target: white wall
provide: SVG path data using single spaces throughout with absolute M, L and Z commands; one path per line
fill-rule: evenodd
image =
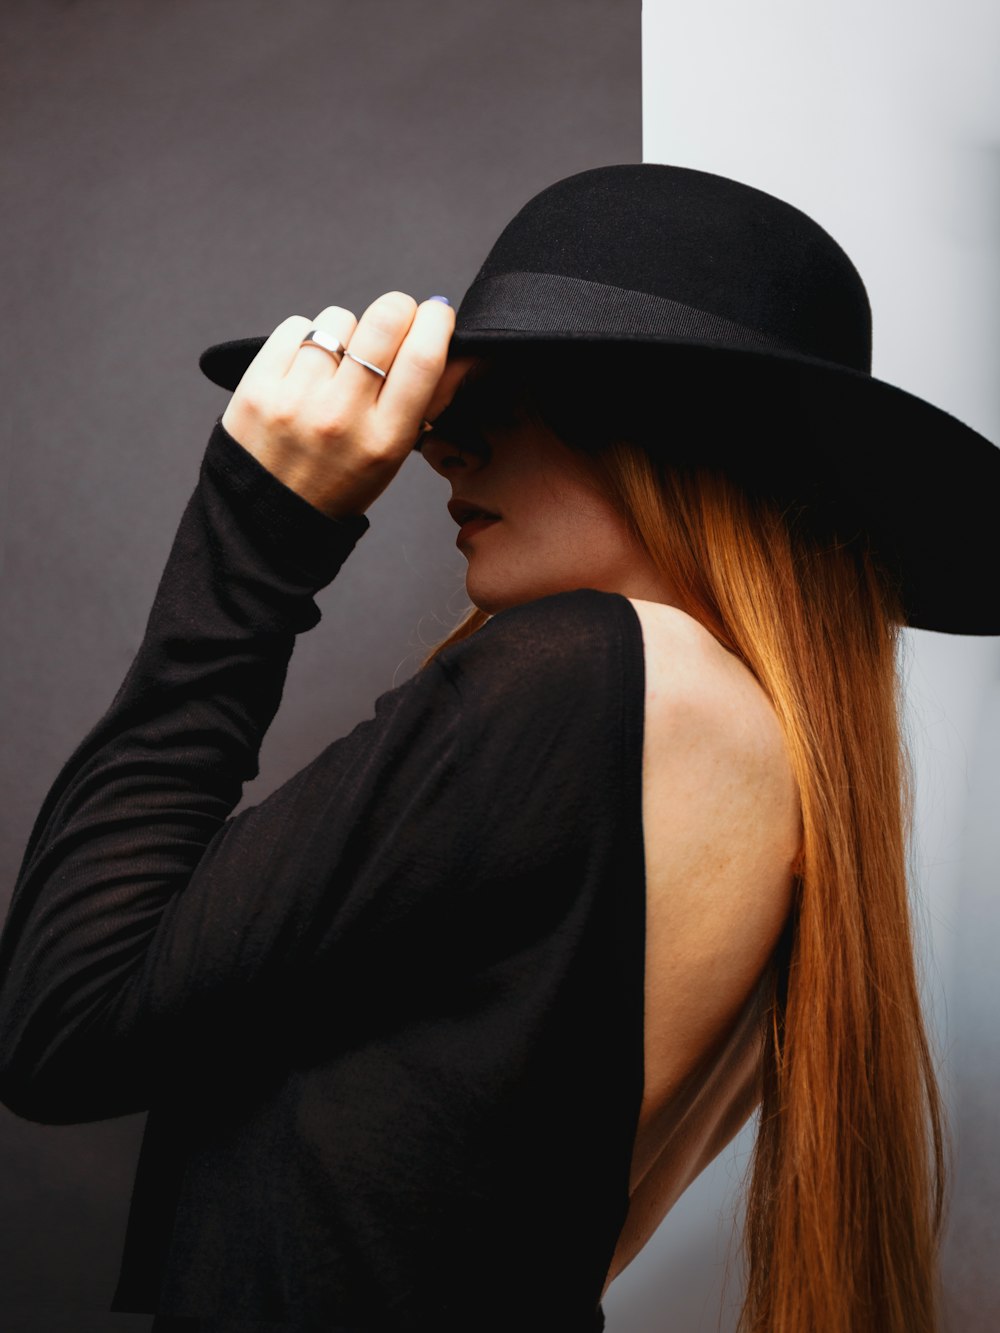
M 731 176 L 777 195 L 813 216 L 844 246 L 865 279 L 873 309 L 875 375 L 921 395 L 1000 443 L 997 366 L 1000 343 L 1000 6 L 980 0 L 815 3 L 646 0 L 643 11 L 643 160 L 678 164 Z M 927 1007 L 951 1111 L 957 1158 L 943 1268 L 949 1330 L 972 1333 L 1000 1328 L 1000 1281 L 993 1270 L 1000 1243 L 1000 1176 L 992 1136 L 1000 1099 L 1000 1045 L 993 1024 L 1000 998 L 1000 641 L 907 630 L 905 636 L 909 721 L 918 788 L 913 884 Z M 724 1265 L 739 1185 L 752 1144 L 754 1121 L 679 1201 L 646 1249 L 611 1288 L 605 1301 L 609 1333 L 714 1333 L 724 1293 L 728 1300 L 719 1331 L 733 1328 L 742 1279 L 735 1246 L 727 1284 Z

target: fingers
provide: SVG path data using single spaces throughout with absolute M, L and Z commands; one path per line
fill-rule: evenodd
M 466 374 L 480 358 L 468 355 L 463 357 L 456 357 L 449 360 L 427 405 L 425 415 L 428 421 L 433 422 L 452 401 L 459 385 Z
M 332 379 L 344 358 L 312 343 L 295 346 L 284 378 L 286 383 L 302 388 Z M 339 306 L 328 306 L 321 311 L 299 337 L 300 345 L 302 336 L 312 328 L 320 329 L 337 339 L 346 346 L 354 334 L 358 321 L 350 310 Z
M 413 321 L 418 306 L 413 297 L 398 291 L 391 291 L 374 300 L 364 312 L 350 338 L 349 347 L 352 357 L 345 356 L 337 369 L 335 390 L 331 385 L 331 393 L 335 395 L 339 412 L 350 419 L 375 403 L 385 382 L 382 377 L 352 358 L 358 357 L 389 373 L 393 366 L 399 349 Z
M 327 353 L 328 367 L 316 366 L 316 353 L 322 349 L 301 348 L 286 379 L 316 386 L 319 393 L 318 412 L 323 417 L 324 409 L 341 421 L 359 420 L 369 412 L 374 436 L 389 453 L 412 447 L 447 364 L 447 351 L 455 321 L 455 310 L 441 301 L 427 300 L 418 305 L 412 297 L 396 290 L 384 294 L 370 305 L 347 338 L 340 330 L 346 327 L 340 308 L 328 307 L 316 321 L 347 344 L 352 355 L 336 359 Z M 358 357 L 387 372 L 384 378 L 353 358 Z
M 448 347 L 455 324 L 455 313 L 451 306 L 435 300 L 426 300 L 416 307 L 413 319 L 396 353 L 388 375 L 378 395 L 375 411 L 378 432 L 384 436 L 413 441 L 417 436 L 446 368 Z
M 316 323 L 300 315 L 291 315 L 282 321 L 270 334 L 249 364 L 241 382 L 263 384 L 284 378 L 290 369 L 299 349 L 302 339 Z
M 273 330 L 249 366 L 223 418 L 224 426 L 247 436 L 351 439 L 350 448 L 367 457 L 403 458 L 420 438 L 424 419 L 444 409 L 468 363 L 448 368 L 447 353 L 455 322 L 455 310 L 440 300 L 417 302 L 406 293 L 391 290 L 372 302 L 358 321 L 346 307 L 327 306 L 311 321 L 300 315 L 289 316 Z M 302 340 L 314 326 L 342 342 L 352 355 L 338 355 Z M 384 377 L 354 357 L 386 371 Z

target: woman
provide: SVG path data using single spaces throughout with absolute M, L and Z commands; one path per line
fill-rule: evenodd
M 203 353 L 203 369 L 234 394 L 213 431 L 134 662 L 110 708 L 61 771 L 34 824 L 0 947 L 0 1095 L 15 1113 L 53 1124 L 149 1110 L 114 1310 L 159 1312 L 156 1329 L 602 1329 L 601 1297 L 686 1187 L 760 1106 L 746 1229 L 749 1276 L 743 1330 L 935 1330 L 937 1245 L 943 1202 L 943 1115 L 918 997 L 906 898 L 907 770 L 899 729 L 898 627 L 905 623 L 964 633 L 1000 633 L 969 569 L 995 568 L 1000 452 L 951 416 L 870 376 L 870 318 L 863 284 L 839 245 L 797 209 L 740 183 L 680 168 L 636 163 L 581 172 L 542 191 L 508 223 L 454 316 L 447 303 L 388 292 L 357 319 L 339 306 Z M 294 638 L 320 619 L 315 600 L 369 526 L 365 513 L 415 446 L 449 483 L 473 609 L 417 673 L 261 804 L 231 817 L 280 699 Z

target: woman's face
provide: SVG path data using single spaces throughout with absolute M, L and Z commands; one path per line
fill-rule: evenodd
M 651 600 L 671 600 L 648 556 L 635 544 L 623 519 L 603 491 L 591 463 L 546 428 L 533 423 L 504 424 L 479 432 L 466 398 L 465 414 L 442 413 L 439 430 L 426 434 L 420 451 L 429 464 L 452 484 L 448 507 L 457 523 L 464 518 L 463 508 L 479 508 L 497 517 L 490 522 L 460 527 L 456 543 L 468 561 L 466 588 L 472 603 L 489 614 L 552 593 L 588 587 Z

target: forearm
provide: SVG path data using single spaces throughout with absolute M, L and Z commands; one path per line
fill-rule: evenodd
M 12 1109 L 30 1113 L 32 1092 L 72 1056 L 75 1036 L 99 1020 L 138 971 L 169 902 L 184 888 L 209 844 L 241 798 L 244 783 L 257 774 L 260 745 L 280 702 L 295 637 L 318 623 L 314 593 L 331 580 L 368 524 L 366 519 L 331 520 L 278 482 L 217 424 L 206 448 L 197 485 L 183 513 L 137 655 L 108 710 L 67 760 L 42 805 L 28 841 L 0 944 L 0 1092 Z

